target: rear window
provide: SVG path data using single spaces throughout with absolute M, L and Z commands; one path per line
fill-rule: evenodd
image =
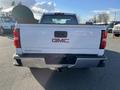
M 77 25 L 78 24 L 77 19 L 75 15 L 43 15 L 43 16 L 40 23 L 43 24 L 54 24 L 67 25 Z

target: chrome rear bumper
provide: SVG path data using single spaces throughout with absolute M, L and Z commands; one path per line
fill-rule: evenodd
M 102 67 L 104 63 L 104 61 L 107 59 L 103 56 L 97 56 L 95 57 L 91 56 L 77 57 L 76 62 L 73 64 L 46 64 L 45 57 L 41 57 L 35 56 L 34 57 L 27 55 L 28 56 L 24 56 L 20 55 L 22 56 L 16 55 L 14 55 L 13 58 L 14 58 L 16 63 L 18 63 L 15 65 L 27 67 L 42 68 L 60 68 L 64 67 L 73 68 L 79 68 L 94 67 Z

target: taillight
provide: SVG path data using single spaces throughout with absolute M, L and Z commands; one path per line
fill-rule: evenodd
M 106 46 L 107 33 L 105 30 L 102 30 L 101 37 L 100 49 L 104 49 Z
M 18 29 L 14 28 L 13 35 L 14 33 L 14 44 L 15 48 L 21 48 L 20 41 L 20 29 Z

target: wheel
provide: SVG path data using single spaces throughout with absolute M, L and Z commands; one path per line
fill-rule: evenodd
M 112 29 L 108 29 L 107 31 L 108 33 L 112 33 Z
M 104 60 L 101 60 L 98 65 L 97 67 L 105 67 L 106 65 Z
M 68 70 L 70 68 L 64 67 L 60 68 L 57 68 L 56 71 L 59 72 L 63 72 Z
M 22 63 L 20 59 L 17 59 L 13 61 L 13 65 L 18 66 L 22 66 Z
M 120 34 L 114 34 L 114 36 L 119 37 L 120 35 Z

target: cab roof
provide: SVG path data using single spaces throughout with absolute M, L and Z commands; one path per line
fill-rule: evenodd
M 77 15 L 73 13 L 68 13 L 58 12 L 53 12 L 49 13 L 43 13 L 43 15 Z

